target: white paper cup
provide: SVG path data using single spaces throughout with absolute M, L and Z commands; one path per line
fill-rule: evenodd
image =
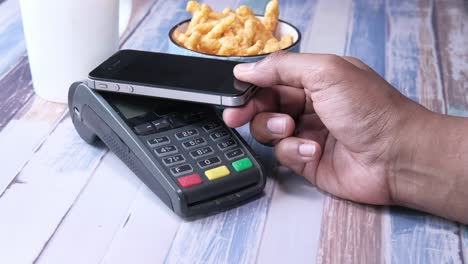
M 73 82 L 85 79 L 90 71 L 100 63 L 118 50 L 119 40 L 119 0 L 20 0 L 20 4 L 27 49 L 31 71 L 34 89 L 37 95 L 47 100 L 65 103 L 67 99 L 68 88 Z

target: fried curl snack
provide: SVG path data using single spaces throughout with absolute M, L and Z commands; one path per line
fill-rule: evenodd
M 264 17 L 260 18 L 256 17 L 251 8 L 245 5 L 238 7 L 235 11 L 229 8 L 225 8 L 222 12 L 215 12 L 206 4 L 201 4 L 195 1 L 189 1 L 185 9 L 193 15 L 186 32 L 174 31 L 173 37 L 176 42 L 188 49 L 205 53 L 226 56 L 245 56 L 265 54 L 289 47 L 293 44 L 293 36 L 289 35 L 285 35 L 278 39 L 273 36 L 278 23 L 279 13 L 279 5 L 278 0 L 271 0 L 266 7 Z

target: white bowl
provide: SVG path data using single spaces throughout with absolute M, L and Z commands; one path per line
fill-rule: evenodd
M 267 56 L 269 53 L 259 55 L 241 56 L 231 56 L 215 55 L 191 50 L 184 47 L 178 44 L 173 38 L 173 33 L 176 29 L 181 32 L 185 32 L 187 30 L 190 19 L 181 22 L 174 26 L 169 32 L 169 53 L 188 56 L 192 56 L 208 58 L 230 60 L 244 62 L 251 62 L 260 60 Z M 284 35 L 289 34 L 293 36 L 293 44 L 287 48 L 282 50 L 293 52 L 300 52 L 300 47 L 301 35 L 299 31 L 296 27 L 289 23 L 279 19 L 275 33 L 275 37 L 279 39 Z

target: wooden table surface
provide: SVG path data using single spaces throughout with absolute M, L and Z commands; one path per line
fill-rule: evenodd
M 468 228 L 457 223 L 419 212 L 400 208 L 368 206 L 334 198 L 317 190 L 302 178 L 277 165 L 271 149 L 255 143 L 244 126 L 240 132 L 261 156 L 269 175 L 264 197 L 236 209 L 194 221 L 180 219 L 165 207 L 114 154 L 103 147 L 92 147 L 81 140 L 75 131 L 65 105 L 47 102 L 36 96 L 33 91 L 20 14 L 17 0 L 0 1 L 0 263 L 310 263 L 468 263 Z M 455 115 L 468 116 L 468 2 L 464 0 L 431 1 L 427 0 L 400 1 L 386 0 L 281 0 L 281 18 L 299 27 L 303 35 L 301 51 L 343 54 L 359 57 L 412 99 L 435 111 Z M 121 41 L 121 47 L 164 52 L 168 47 L 166 35 L 170 27 L 188 16 L 184 9 L 186 1 L 134 0 L 133 14 L 128 28 Z M 217 1 L 209 0 L 209 4 L 219 10 L 227 6 L 251 5 L 260 13 L 266 1 L 242 0 Z

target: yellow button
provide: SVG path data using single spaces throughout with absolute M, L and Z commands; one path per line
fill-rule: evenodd
M 226 166 L 221 166 L 205 171 L 205 173 L 206 177 L 210 180 L 213 180 L 227 176 L 231 173 L 230 172 Z

